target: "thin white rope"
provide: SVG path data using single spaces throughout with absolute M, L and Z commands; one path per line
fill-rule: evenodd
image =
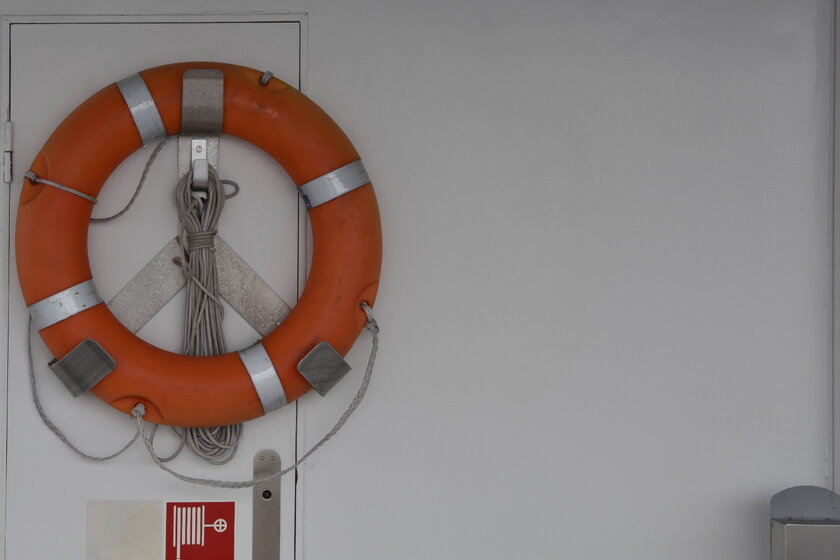
M 182 474 L 165 465 L 165 461 L 158 457 L 152 445 L 152 436 L 145 431 L 143 417 L 146 410 L 142 404 L 138 404 L 132 411 L 137 423 L 138 430 L 142 435 L 143 441 L 153 461 L 163 470 L 180 480 L 189 483 L 219 488 L 246 488 L 256 486 L 280 477 L 294 470 L 302 464 L 337 433 L 338 433 L 361 403 L 366 393 L 370 383 L 378 350 L 379 327 L 368 304 L 363 302 L 361 305 L 368 318 L 365 327 L 372 334 L 371 351 L 365 373 L 359 390 L 342 415 L 332 428 L 316 443 L 294 463 L 278 472 L 264 478 L 241 481 L 229 481 L 194 477 Z
M 71 442 L 63 432 L 49 417 L 43 407 L 38 394 L 32 354 L 32 320 L 30 316 L 27 325 L 27 361 L 32 399 L 38 413 L 43 422 L 69 449 L 82 458 L 93 461 L 105 461 L 115 458 L 124 452 L 136 442 L 142 432 L 138 429 L 133 437 L 120 450 L 105 456 L 94 456 L 82 451 Z M 125 214 L 134 203 L 142 188 L 150 168 L 161 149 L 169 138 L 165 136 L 156 146 L 146 163 L 139 182 L 131 198 L 125 207 L 114 215 L 103 218 L 91 218 L 90 221 L 102 223 L 111 221 Z M 51 181 L 39 178 L 33 171 L 29 170 L 24 176 L 34 183 L 42 183 L 83 198 L 96 204 L 97 199 L 79 191 Z
M 113 215 L 101 218 L 93 216 L 90 220 L 91 223 L 105 223 L 110 222 L 124 215 L 133 205 L 136 201 L 140 192 L 145 184 L 146 179 L 151 167 L 162 149 L 171 137 L 165 136 L 157 144 L 147 160 L 139 181 L 130 199 L 122 209 Z M 239 185 L 234 181 L 225 179 L 221 181 L 224 184 L 230 185 L 234 187 L 234 191 L 224 197 L 227 199 L 234 197 L 239 191 Z M 39 179 L 39 183 L 44 181 Z
M 34 184 L 38 184 L 39 183 L 47 185 L 84 199 L 96 205 L 98 199 L 80 191 L 56 182 L 38 177 L 32 170 L 29 170 L 23 175 Z
M 140 192 L 143 187 L 149 171 L 159 153 L 169 139 L 169 136 L 164 136 L 158 143 L 147 160 L 146 164 L 140 178 L 139 182 L 127 204 L 118 212 L 110 216 L 99 218 L 95 217 L 91 217 L 90 222 L 95 223 L 106 223 L 115 220 L 125 214 L 134 204 Z
M 121 448 L 117 451 L 105 456 L 94 456 L 82 451 L 72 443 L 63 432 L 49 417 L 43 407 L 38 394 L 37 385 L 34 370 L 32 351 L 32 319 L 30 317 L 27 325 L 27 352 L 28 368 L 32 398 L 38 413 L 44 423 L 66 446 L 79 456 L 90 461 L 106 461 L 117 457 L 133 445 L 138 439 L 142 432 L 139 427 L 132 438 Z

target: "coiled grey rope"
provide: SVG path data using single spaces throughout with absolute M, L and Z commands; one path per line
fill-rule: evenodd
M 335 425 L 316 443 L 294 463 L 278 472 L 267 477 L 243 481 L 228 481 L 193 477 L 181 474 L 165 465 L 165 461 L 158 457 L 153 447 L 152 436 L 145 431 L 143 417 L 145 409 L 141 403 L 131 411 L 136 420 L 138 430 L 151 457 L 158 467 L 180 480 L 189 483 L 219 488 L 246 488 L 256 486 L 280 477 L 294 470 L 303 463 L 342 428 L 353 413 L 361 403 L 369 386 L 378 350 L 379 327 L 368 304 L 363 302 L 361 305 L 368 318 L 365 327 L 372 334 L 371 351 L 365 373 L 360 387 L 357 393 Z
M 211 356 L 226 353 L 222 329 L 224 309 L 219 294 L 219 287 L 214 244 L 218 223 L 226 198 L 223 182 L 219 180 L 217 172 L 213 166 L 209 166 L 208 183 L 206 189 L 195 189 L 191 171 L 179 180 L 175 195 L 179 224 L 178 238 L 181 256 L 180 265 L 187 280 L 183 354 L 196 356 Z M 224 426 L 195 428 L 185 428 L 183 432 L 176 432 L 194 453 L 211 464 L 220 465 L 229 462 L 236 453 L 242 434 L 242 424 Z M 177 456 L 182 446 L 168 460 Z

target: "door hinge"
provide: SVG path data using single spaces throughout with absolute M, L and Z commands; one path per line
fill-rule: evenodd
M 12 180 L 12 165 L 13 143 L 13 125 L 12 121 L 5 121 L 2 126 L 3 149 L 2 162 L 2 168 L 3 182 L 6 184 L 11 184 Z

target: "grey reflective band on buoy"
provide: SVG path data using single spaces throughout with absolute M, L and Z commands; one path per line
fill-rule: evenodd
M 355 189 L 370 183 L 370 179 L 361 160 L 357 160 L 299 186 L 302 197 L 307 208 L 311 209 L 345 194 Z
M 92 280 L 91 279 L 71 287 L 30 305 L 28 309 L 36 330 L 40 330 L 64 320 L 103 302 Z
M 116 83 L 131 113 L 141 138 L 143 146 L 166 135 L 166 131 L 156 104 L 145 82 L 140 74 L 134 74 Z
M 265 413 L 272 411 L 288 403 L 284 390 L 277 373 L 264 347 L 260 341 L 252 346 L 238 353 L 253 383 Z

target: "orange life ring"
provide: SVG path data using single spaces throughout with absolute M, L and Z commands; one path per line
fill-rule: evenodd
M 268 356 L 266 371 L 257 372 L 268 385 L 268 396 L 258 388 L 254 370 L 247 365 L 248 351 L 209 357 L 194 357 L 168 352 L 147 343 L 125 328 L 104 304 L 80 305 L 55 322 L 40 325 L 40 336 L 54 356 L 63 357 L 85 339 L 94 339 L 116 361 L 116 368 L 90 390 L 103 401 L 128 414 L 138 402 L 146 406 L 145 419 L 153 422 L 188 427 L 224 425 L 253 419 L 281 404 L 295 400 L 312 387 L 297 370 L 298 363 L 316 344 L 327 340 L 342 356 L 348 352 L 367 321 L 361 302 L 373 305 L 378 287 L 381 261 L 380 217 L 374 190 L 361 169 L 365 183 L 309 210 L 314 242 L 311 267 L 304 291 L 288 317 L 251 350 L 251 359 Z M 107 86 L 75 109 L 51 135 L 30 168 L 35 175 L 95 199 L 107 178 L 126 157 L 146 143 L 149 108 L 159 113 L 160 134 L 178 135 L 181 123 L 183 73 L 189 69 L 217 69 L 224 73 L 223 132 L 251 142 L 276 160 L 299 187 L 332 177 L 335 171 L 355 166 L 360 157 L 348 138 L 323 110 L 291 86 L 273 77 L 263 86 L 260 71 L 235 65 L 203 62 L 166 65 L 143 71 L 131 79 L 151 98 L 132 105 L 123 88 L 125 81 Z M 87 250 L 88 226 L 94 204 L 85 198 L 27 179 L 21 192 L 16 225 L 17 268 L 24 299 L 31 311 L 43 302 L 55 305 L 55 296 L 79 286 L 94 288 Z

